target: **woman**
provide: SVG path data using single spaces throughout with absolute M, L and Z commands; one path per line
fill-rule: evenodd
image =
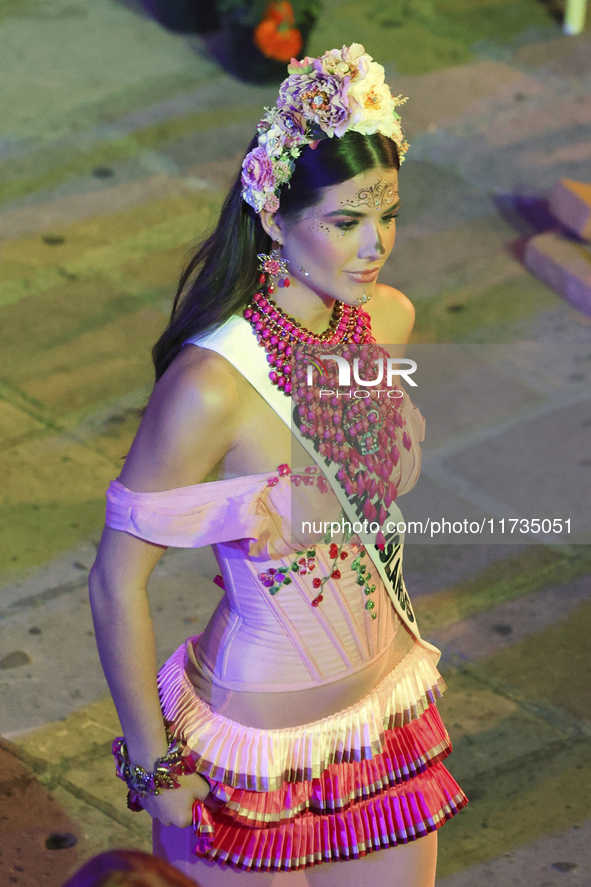
M 420 638 L 401 575 L 401 543 L 398 536 L 363 545 L 358 535 L 314 544 L 291 524 L 293 502 L 313 512 L 383 521 L 398 514 L 394 500 L 417 482 L 423 419 L 400 389 L 391 391 L 400 401 L 353 402 L 321 363 L 331 400 L 315 401 L 302 364 L 306 351 L 334 349 L 368 364 L 380 354 L 373 342 L 406 344 L 413 326 L 414 308 L 403 294 L 376 281 L 394 245 L 400 162 L 407 148 L 383 70 L 356 44 L 290 65 L 275 108 L 267 109 L 211 237 L 202 247 L 182 278 L 170 325 L 154 348 L 157 383 L 119 479 L 109 487 L 106 526 L 89 583 L 100 656 L 126 736 L 115 747 L 119 775 L 128 782 L 132 808 L 144 807 L 154 819 L 154 850 L 199 884 L 352 884 L 428 887 L 434 883 L 437 828 L 467 801 L 441 762 L 452 748 L 433 703 L 444 685 L 434 666 L 439 652 Z M 189 639 L 160 670 L 158 695 L 153 636 L 146 595 L 147 580 L 167 546 L 194 547 L 213 544 L 226 593 L 202 636 Z

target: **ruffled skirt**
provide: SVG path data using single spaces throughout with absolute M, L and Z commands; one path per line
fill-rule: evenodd
M 302 726 L 268 731 L 247 727 L 216 713 L 198 696 L 185 671 L 186 649 L 181 646 L 160 670 L 159 681 L 163 713 L 175 736 L 182 738 L 197 771 L 216 782 L 196 828 L 194 853 L 198 856 L 247 871 L 295 871 L 325 862 L 358 859 L 373 851 L 406 843 L 434 831 L 467 804 L 467 798 L 442 762 L 451 753 L 451 742 L 434 703 L 446 687 L 428 652 L 418 643 L 365 699 L 334 715 Z

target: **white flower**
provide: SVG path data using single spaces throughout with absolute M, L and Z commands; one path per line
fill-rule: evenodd
M 243 199 L 258 213 L 263 209 L 267 196 L 264 192 L 256 190 L 252 188 L 248 188 L 242 191 Z
M 372 61 L 363 77 L 358 77 L 351 80 L 348 91 L 349 96 L 352 96 L 364 108 L 366 98 L 372 90 L 381 91 L 385 85 L 385 70 L 382 66 Z M 387 96 L 391 98 L 389 88 L 385 86 Z
M 360 78 L 365 78 L 371 65 L 373 64 L 373 58 L 366 52 L 362 44 L 354 43 L 349 47 L 344 45 L 341 51 L 341 55 L 343 59 L 355 73 L 355 79 Z
M 315 61 L 316 70 L 322 71 L 329 76 L 333 76 L 341 80 L 348 76 L 353 80 L 365 78 L 372 59 L 361 44 L 352 44 L 351 47 L 343 46 L 341 50 L 335 49 L 328 51 L 319 59 Z
M 270 158 L 272 159 L 280 157 L 284 150 L 286 135 L 285 131 L 274 123 L 266 132 L 259 134 L 258 141 L 259 146 L 263 147 Z
M 384 67 L 372 61 L 365 77 L 352 81 L 349 88 L 349 94 L 350 100 L 358 109 L 351 129 L 367 135 L 379 132 L 399 142 L 402 137 L 398 116 L 395 111 L 396 106 L 402 103 L 402 97 L 393 98 L 385 81 Z

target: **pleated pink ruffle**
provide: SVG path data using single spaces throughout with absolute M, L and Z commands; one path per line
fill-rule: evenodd
M 184 740 L 195 762 L 196 771 L 230 787 L 263 792 L 277 791 L 285 783 L 308 782 L 318 777 L 332 764 L 358 762 L 371 759 L 384 752 L 384 731 L 407 724 L 417 719 L 443 692 L 445 685 L 428 652 L 417 643 L 389 674 L 361 701 L 327 718 L 292 728 L 264 730 L 243 726 L 215 712 L 198 696 L 185 671 L 186 649 L 183 645 L 170 658 L 159 672 L 159 687 L 163 712 L 174 734 Z

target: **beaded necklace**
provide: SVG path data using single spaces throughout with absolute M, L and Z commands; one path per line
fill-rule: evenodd
M 251 325 L 271 367 L 269 380 L 294 401 L 294 419 L 301 434 L 309 438 L 320 456 L 339 464 L 338 479 L 358 514 L 383 524 L 387 517 L 387 509 L 397 496 L 397 488 L 390 475 L 400 459 L 399 443 L 410 451 L 411 440 L 405 428 L 406 423 L 398 409 L 400 399 L 344 399 L 335 395 L 324 401 L 319 397 L 320 388 L 339 389 L 337 368 L 320 373 L 314 386 L 305 385 L 305 373 L 302 363 L 305 358 L 314 356 L 314 348 L 319 345 L 342 355 L 350 362 L 358 361 L 360 374 L 365 379 L 375 374 L 374 360 L 388 355 L 374 342 L 369 315 L 359 307 L 337 302 L 328 328 L 321 334 L 312 333 L 280 309 L 270 296 L 268 286 L 267 293 L 257 292 L 244 312 L 244 317 Z M 303 562 L 308 573 L 313 567 L 314 550 L 298 552 L 291 568 L 258 575 L 274 595 L 289 579 L 289 570 L 302 571 Z M 316 608 L 322 600 L 322 588 L 329 578 L 341 578 L 336 562 L 348 555 L 333 543 L 329 554 L 334 561 L 328 577 L 313 579 L 313 587 L 319 592 L 311 603 Z M 371 595 L 376 588 L 370 584 L 371 575 L 356 557 L 351 566 L 360 573 L 356 582 L 363 586 L 364 595 Z M 375 620 L 374 603 L 368 599 L 365 606 Z M 292 368 L 292 358 L 299 362 Z M 379 532 L 378 543 L 384 537 Z
M 363 343 L 374 342 L 371 332 L 370 316 L 358 306 L 350 306 L 336 301 L 329 327 L 323 333 L 317 334 L 313 333 L 284 312 L 268 294 L 272 287 L 268 287 L 267 294 L 258 291 L 244 311 L 243 316 L 248 320 L 256 334 L 259 345 L 267 351 L 267 360 L 271 367 L 269 374 L 270 381 L 285 393 L 286 397 L 292 394 L 291 371 L 291 361 L 294 346 L 299 345 L 317 346 L 322 344 L 337 345 L 348 342 Z
M 337 302 L 328 329 L 320 334 L 314 334 L 280 309 L 268 294 L 273 285 L 267 287 L 267 296 L 259 290 L 243 313 L 256 334 L 260 346 L 265 348 L 271 369 L 268 377 L 295 405 L 293 416 L 301 434 L 309 438 L 320 455 L 340 465 L 338 479 L 358 514 L 381 524 L 386 520 L 388 507 L 397 497 L 397 487 L 390 477 L 400 458 L 400 445 L 409 451 L 412 443 L 405 427 L 406 423 L 399 410 L 404 394 L 394 388 L 386 398 L 351 398 L 351 390 L 340 391 L 337 366 L 324 365 L 313 386 L 307 386 L 303 361 L 315 358 L 314 349 L 319 345 L 344 357 L 351 365 L 357 360 L 360 378 L 375 378 L 375 360 L 389 355 L 375 343 L 371 330 L 371 318 L 362 308 Z M 319 396 L 322 389 L 331 389 L 334 393 L 330 400 Z M 383 541 L 379 532 L 378 543 Z

